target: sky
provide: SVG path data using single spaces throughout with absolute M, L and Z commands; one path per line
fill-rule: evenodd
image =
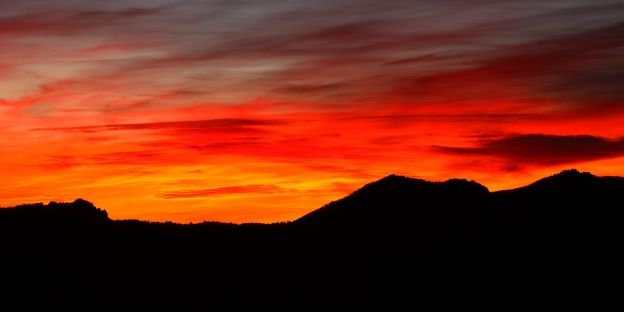
M 493 190 L 518 187 L 569 167 L 602 175 L 624 175 L 624 1 L 595 0 L 505 1 L 483 0 L 389 1 L 165 0 L 33 0 L 0 2 L 0 206 L 84 198 L 107 210 L 112 218 L 184 222 L 211 220 L 231 222 L 271 222 L 293 220 L 368 183 L 393 173 L 435 181 L 458 177 L 475 180 Z

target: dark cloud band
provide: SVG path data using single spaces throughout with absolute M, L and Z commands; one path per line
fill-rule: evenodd
M 547 165 L 552 165 L 587 161 L 624 156 L 624 138 L 612 140 L 600 137 L 585 135 L 578 135 L 564 136 L 540 134 L 528 134 L 526 135 L 515 135 L 481 142 L 475 147 L 457 147 L 437 146 L 433 148 L 437 151 L 448 154 L 461 155 L 492 156 L 500 158 L 515 165 L 521 166 L 526 164 Z

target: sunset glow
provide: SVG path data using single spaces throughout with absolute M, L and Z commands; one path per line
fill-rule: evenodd
M 111 218 L 187 222 L 210 220 L 238 222 L 268 222 L 293 220 L 372 181 L 393 173 L 431 180 L 443 180 L 456 177 L 475 180 L 494 190 L 517 187 L 568 167 L 603 175 L 624 175 L 624 4 L 620 1 L 552 1 L 542 4 L 509 1 L 462 3 L 451 1 L 290 1 L 32 1 L 0 1 L 0 173 L 0 207 L 32 202 L 69 201 L 82 197 L 107 210 Z

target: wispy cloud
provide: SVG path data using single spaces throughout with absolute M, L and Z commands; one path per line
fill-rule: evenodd
M 616 90 L 623 88 L 624 74 L 624 59 L 616 51 L 624 46 L 624 40 L 621 35 L 624 30 L 624 24 L 618 23 L 599 28 L 571 34 L 567 34 L 507 47 L 486 54 L 487 58 L 479 62 L 470 68 L 408 79 L 399 81 L 397 91 L 400 96 L 413 98 L 418 97 L 425 101 L 429 100 L 463 102 L 510 100 L 524 100 L 528 102 L 535 100 L 555 100 L 553 107 L 563 111 L 577 109 L 603 111 L 597 105 L 620 103 L 624 100 Z M 581 105 L 576 107 L 570 103 Z
M 221 196 L 235 194 L 267 194 L 284 192 L 287 189 L 272 185 L 240 185 L 238 186 L 233 186 L 213 188 L 206 189 L 177 191 L 159 194 L 158 197 L 165 199 L 194 198 L 199 197 L 204 197 Z
M 257 127 L 273 126 L 280 125 L 285 125 L 289 121 L 281 120 L 259 119 L 239 119 L 231 118 L 229 119 L 216 119 L 204 120 L 182 121 L 160 122 L 125 124 L 115 124 L 101 125 L 54 128 L 36 128 L 32 130 L 51 131 L 67 131 L 94 132 L 123 130 L 183 130 L 221 132 L 241 132 L 260 131 Z
M 16 35 L 45 36 L 64 36 L 88 33 L 98 30 L 105 29 L 110 26 L 148 16 L 160 14 L 164 11 L 158 8 L 128 8 L 117 10 L 89 10 L 81 11 L 73 10 L 61 11 L 52 9 L 40 10 L 35 9 L 34 12 L 26 12 L 8 16 L 0 17 L 0 36 L 5 35 L 18 36 Z

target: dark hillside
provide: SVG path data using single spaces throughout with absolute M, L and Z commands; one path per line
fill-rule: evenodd
M 278 300 L 318 303 L 336 300 L 357 305 L 386 301 L 411 303 L 452 298 L 469 303 L 514 302 L 602 302 L 617 298 L 622 292 L 622 278 L 624 273 L 623 178 L 601 177 L 569 170 L 514 190 L 492 192 L 476 182 L 456 179 L 443 182 L 431 182 L 392 175 L 367 185 L 346 197 L 331 203 L 290 223 L 272 224 L 229 224 L 210 222 L 190 225 L 110 220 L 104 211 L 83 200 L 73 202 L 29 205 L 0 209 L 0 241 L 3 247 L 4 282 L 19 293 L 57 294 L 57 298 L 71 299 L 70 293 L 89 298 L 103 294 L 116 298 L 214 303 L 224 302 L 269 303 Z

